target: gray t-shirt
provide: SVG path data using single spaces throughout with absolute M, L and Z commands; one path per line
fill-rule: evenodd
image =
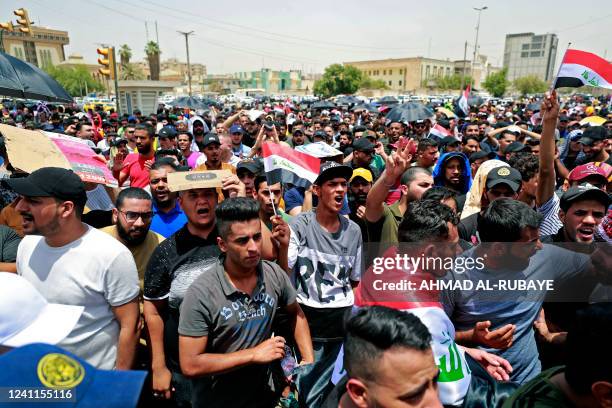
M 226 276 L 221 257 L 220 261 L 202 273 L 192 284 L 187 291 L 181 306 L 180 319 L 178 333 L 183 336 L 207 337 L 206 353 L 229 353 L 255 347 L 271 337 L 272 323 L 278 307 L 282 307 L 295 303 L 296 294 L 285 271 L 276 264 L 263 260 L 258 268 L 258 279 L 257 284 L 251 296 L 236 289 Z M 194 406 L 219 407 L 250 407 L 267 406 L 270 389 L 268 382 L 269 364 L 246 366 L 223 374 L 201 377 L 194 380 Z
M 560 282 L 585 272 L 589 264 L 589 256 L 572 252 L 556 246 L 544 244 L 542 249 L 538 251 L 530 258 L 528 267 L 521 271 L 480 269 L 474 268 L 461 273 L 454 271 L 447 275 L 447 279 L 458 281 L 471 281 L 475 287 L 469 290 L 442 291 L 441 298 L 445 310 L 454 324 L 457 331 L 472 329 L 479 321 L 491 321 L 490 331 L 509 324 L 517 325 L 512 346 L 505 350 L 501 350 L 479 347 L 484 350 L 498 355 L 508 360 L 513 368 L 511 380 L 520 383 L 524 383 L 539 374 L 541 368 L 534 336 L 533 326 L 547 294 L 546 290 L 538 291 L 521 291 L 517 290 L 507 291 L 477 289 L 477 281 L 488 281 L 492 287 L 502 281 L 510 281 L 523 280 L 532 281 L 555 280 L 554 287 L 559 287 Z M 470 249 L 461 256 L 475 258 L 474 249 Z

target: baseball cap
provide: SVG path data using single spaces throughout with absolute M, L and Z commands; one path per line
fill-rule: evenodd
M 505 184 L 509 186 L 515 193 L 520 189 L 522 183 L 522 179 L 521 175 L 519 171 L 511 167 L 507 166 L 503 166 L 501 167 L 495 168 L 490 171 L 487 176 L 486 183 L 486 188 L 490 189 L 500 184 Z
M 373 182 L 373 177 L 371 171 L 367 169 L 363 168 L 356 168 L 358 169 L 354 169 L 351 177 L 349 181 L 350 182 L 352 182 L 355 178 L 360 177 L 370 183 Z
M 504 153 L 523 152 L 531 152 L 531 147 L 530 147 L 519 142 L 512 142 L 505 148 Z
M 585 129 L 579 142 L 584 145 L 591 146 L 595 143 L 609 138 L 607 129 L 602 126 L 592 126 Z
M 593 163 L 589 163 L 582 165 L 578 166 L 571 171 L 568 175 L 568 181 L 580 181 L 590 176 L 600 176 L 604 182 L 607 182 L 607 176 L 606 172 L 603 168 L 599 167 Z
M 443 146 L 449 146 L 456 145 L 460 144 L 460 141 L 454 137 L 450 136 L 446 136 L 440 141 L 440 145 Z
M 493 159 L 497 157 L 495 153 L 494 152 L 478 151 L 477 152 L 471 153 L 469 157 L 469 162 L 472 163 L 476 161 L 477 160 L 485 158 L 489 159 Z
M 219 145 L 221 144 L 219 138 L 216 134 L 212 133 L 209 133 L 206 135 L 205 136 L 202 144 L 204 148 L 205 147 L 212 144 L 216 144 L 215 143 Z
M 242 126 L 238 125 L 231 125 L 229 133 L 231 134 L 235 134 L 237 133 L 244 134 L 244 130 L 243 130 Z
M 17 178 L 7 179 L 2 182 L 5 183 L 18 194 L 30 197 L 54 197 L 63 200 L 73 201 L 84 205 L 87 200 L 87 197 L 84 185 L 80 178 L 71 170 L 55 167 L 44 167 L 33 172 L 25 178 Z
M 245 159 L 240 161 L 237 165 L 237 173 L 240 173 L 241 170 L 247 170 L 256 175 L 258 175 L 263 169 L 263 164 L 261 160 L 257 159 Z
M 320 171 L 318 176 L 314 183 L 316 185 L 321 185 L 325 182 L 334 178 L 339 177 L 345 178 L 348 181 L 352 175 L 353 171 L 349 166 L 339 164 L 336 162 L 330 161 L 326 161 L 320 165 Z
M 327 137 L 327 133 L 322 130 L 316 130 L 313 135 L 313 140 L 316 137 L 321 137 L 319 138 L 326 139 Z
M 0 374 L 0 382 L 4 387 L 19 388 L 46 388 L 71 391 L 71 398 L 66 394 L 66 399 L 58 404 L 58 400 L 44 400 L 52 403 L 48 406 L 88 407 L 101 406 L 108 408 L 128 408 L 137 406 L 146 375 L 146 371 L 116 370 L 103 370 L 97 369 L 79 357 L 54 345 L 35 343 L 11 350 L 0 356 L 0 366 L 4 367 Z
M 164 126 L 159 130 L 158 135 L 159 139 L 166 138 L 176 138 L 177 134 L 177 133 L 173 128 L 168 126 Z
M 127 146 L 128 140 L 122 137 L 117 137 L 112 140 L 111 145 L 113 147 L 117 147 L 122 144 L 126 144 Z
M 304 131 L 300 128 L 296 128 L 298 129 L 294 129 L 292 132 L 292 135 L 296 135 L 294 134 L 299 133 L 303 135 L 304 133 Z
M 26 344 L 35 343 L 42 343 L 55 344 L 62 340 L 71 332 L 78 321 L 84 309 L 83 305 L 79 306 L 50 303 L 38 292 L 30 282 L 18 275 L 10 273 L 0 273 L 0 344 L 11 347 L 19 347 Z
M 567 209 L 573 202 L 590 199 L 593 199 L 602 203 L 607 209 L 611 202 L 610 196 L 604 191 L 587 183 L 582 183 L 584 184 L 570 188 L 561 196 L 560 203 L 561 208 Z
M 353 142 L 352 146 L 354 151 L 361 151 L 367 153 L 372 153 L 374 150 L 374 146 L 367 138 L 363 137 L 362 137 Z

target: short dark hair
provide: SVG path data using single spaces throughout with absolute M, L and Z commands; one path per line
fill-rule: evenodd
M 473 140 L 479 143 L 479 140 L 477 136 L 471 135 L 463 138 L 462 143 L 464 145 L 466 145 L 469 140 Z
M 432 139 L 426 138 L 420 140 L 417 147 L 417 152 L 422 152 L 426 150 L 428 148 L 432 147 L 439 148 L 439 144 L 436 140 Z
M 576 312 L 573 326 L 569 329 L 567 337 L 565 377 L 572 390 L 581 395 L 590 394 L 592 384 L 599 381 L 612 382 L 612 353 L 608 348 L 612 332 L 612 303 L 596 303 Z
M 155 162 L 151 165 L 150 170 L 158 170 L 164 166 L 168 166 L 172 168 L 176 171 L 180 170 L 179 169 L 175 162 L 171 158 L 167 157 L 160 157 L 155 160 Z
M 539 164 L 539 159 L 536 155 L 529 153 L 522 154 L 517 154 L 512 156 L 509 161 L 509 165 L 519 171 L 521 175 L 522 181 L 528 181 L 538 174 Z
M 259 202 L 253 199 L 244 197 L 237 197 L 223 200 L 217 207 L 215 211 L 217 226 L 221 238 L 226 239 L 231 229 L 231 225 L 235 222 L 243 222 L 255 219 L 259 219 L 259 211 L 260 207 Z
M 434 186 L 425 191 L 426 192 L 422 195 L 421 200 L 432 200 L 440 202 L 449 199 L 453 199 L 458 207 L 457 198 L 456 200 L 457 194 L 455 191 L 443 186 Z
M 491 203 L 479 219 L 477 228 L 481 242 L 515 242 L 519 240 L 523 229 L 527 227 L 538 228 L 542 220 L 542 214 L 535 211 L 526 204 L 520 201 L 504 198 L 500 198 Z
M 188 137 L 190 142 L 194 141 L 193 140 L 193 134 L 191 132 L 185 131 L 181 131 L 177 133 L 177 138 L 178 140 L 178 136 L 183 135 L 187 135 Z
M 178 149 L 158 149 L 155 153 L 154 155 L 156 159 L 157 160 L 165 157 L 166 156 L 176 156 L 179 161 L 183 160 L 182 159 L 182 155 Z
M 416 166 L 410 168 L 403 173 L 400 179 L 400 184 L 403 185 L 409 185 L 415 179 L 418 174 L 424 174 L 431 175 L 431 173 L 428 169 L 421 167 Z
M 459 221 L 451 208 L 441 203 L 440 200 L 433 200 L 429 199 L 410 202 L 398 229 L 398 238 L 399 242 L 415 242 L 439 240 L 447 237 L 449 232 L 447 222 L 457 225 Z
M 135 130 L 145 130 L 150 138 L 153 139 L 155 136 L 155 129 L 152 125 L 145 123 L 140 123 L 142 124 L 138 124 L 135 126 Z
M 344 365 L 350 378 L 360 378 L 370 380 L 374 379 L 375 373 L 373 369 L 384 352 L 399 347 L 422 351 L 430 350 L 431 336 L 426 326 L 413 314 L 381 306 L 371 306 L 359 309 L 354 316 L 347 321 L 344 342 Z
M 267 184 L 267 177 L 264 175 L 259 175 L 255 177 L 254 182 L 254 187 L 256 192 L 259 192 L 260 186 L 261 183 L 266 182 Z M 281 187 L 282 189 L 283 185 L 281 182 Z M 277 183 L 272 183 L 275 184 Z
M 120 192 L 117 196 L 115 206 L 118 209 L 122 209 L 125 199 L 135 199 L 152 201 L 151 195 L 145 190 L 141 188 L 133 187 L 129 187 L 120 191 Z

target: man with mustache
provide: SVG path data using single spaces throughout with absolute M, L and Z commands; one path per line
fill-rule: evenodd
M 168 174 L 177 171 L 177 165 L 170 159 L 165 158 L 157 161 L 152 165 L 149 173 L 150 179 L 150 189 L 153 200 L 153 209 L 154 215 L 151 224 L 150 229 L 166 238 L 172 235 L 187 223 L 187 218 L 178 203 L 176 192 L 171 192 L 168 188 Z
M 128 248 L 132 254 L 136 263 L 142 288 L 145 270 L 151 256 L 156 247 L 164 240 L 164 237 L 150 230 L 151 220 L 153 216 L 151 196 L 144 190 L 133 186 L 123 190 L 118 194 L 115 205 L 112 211 L 112 215 L 113 225 L 100 229 L 104 232 L 112 236 Z
M 367 223 L 365 219 L 365 212 L 367 196 L 372 186 L 373 180 L 372 174 L 369 169 L 361 168 L 353 169 L 352 175 L 349 181 L 350 185 L 349 200 L 349 205 L 350 211 L 349 218 L 360 226 L 364 242 L 369 242 L 368 237 L 368 232 Z
M 130 185 L 132 187 L 146 188 L 149 183 L 149 170 L 154 158 L 153 140 L 155 135 L 154 129 L 152 126 L 144 124 L 138 124 L 135 129 L 134 138 L 138 149 L 138 153 L 131 153 L 126 157 L 119 153 L 115 155 L 112 169 L 113 175 L 118 181 L 120 187 L 129 179 Z

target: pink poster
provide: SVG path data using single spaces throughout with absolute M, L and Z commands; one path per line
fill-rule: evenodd
M 84 182 L 90 182 L 107 185 L 113 187 L 117 187 L 118 183 L 105 163 L 99 159 L 94 151 L 82 140 L 74 137 L 48 132 L 44 132 L 56 145 L 70 163 L 74 172 L 79 175 Z

